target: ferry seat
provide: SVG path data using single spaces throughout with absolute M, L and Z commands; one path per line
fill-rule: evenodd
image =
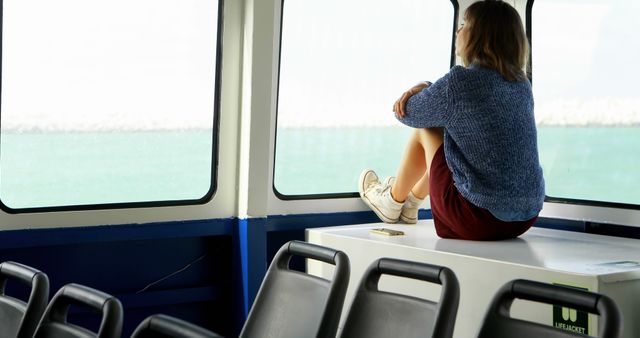
M 281 247 L 275 256 L 266 274 L 244 326 L 239 337 L 271 337 L 292 338 L 315 337 L 335 337 L 346 292 L 350 273 L 349 260 L 344 252 L 321 246 L 299 241 L 290 241 Z M 305 273 L 289 269 L 289 263 L 292 256 L 299 256 L 304 258 L 318 260 L 335 266 L 332 280 L 328 280 Z
M 4 262 L 0 264 L 0 337 L 32 338 L 39 321 L 46 308 L 49 294 L 49 281 L 47 275 L 40 271 L 22 264 L 11 262 Z M 6 285 L 8 280 L 15 280 L 31 286 L 30 294 L 27 303 L 5 294 Z
M 599 315 L 599 331 L 596 337 L 605 338 L 619 338 L 622 334 L 622 315 L 613 300 L 605 295 L 567 287 L 520 279 L 505 283 L 494 297 L 483 322 L 478 338 L 505 338 L 509 337 L 528 338 L 537 338 L 542 337 L 549 338 L 590 337 L 585 335 L 560 329 L 550 326 L 510 317 L 510 307 L 515 298 L 536 302 L 566 307 L 577 310 Z
M 72 283 L 64 286 L 55 294 L 48 306 L 38 326 L 35 337 L 39 338 L 120 338 L 122 329 L 123 311 L 120 301 L 114 297 L 103 292 L 81 285 Z M 67 319 L 68 312 L 71 305 L 75 305 L 84 308 L 88 308 L 102 315 L 100 326 L 97 334 L 87 329 L 68 322 Z
M 131 338 L 221 338 L 223 337 L 201 327 L 177 318 L 161 314 L 157 314 L 148 317 L 140 323 L 133 333 Z
M 453 271 L 445 267 L 423 263 L 387 258 L 380 258 L 372 263 L 363 277 L 345 321 L 341 337 L 394 337 L 398 338 L 411 337 L 423 337 L 446 338 L 452 338 L 459 301 L 460 294 L 458 281 Z M 378 290 L 378 283 L 382 274 L 424 281 L 442 285 L 439 303 L 416 297 Z

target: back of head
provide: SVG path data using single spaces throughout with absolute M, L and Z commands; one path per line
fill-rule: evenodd
M 529 45 L 520 16 L 513 6 L 499 0 L 484 0 L 472 4 L 465 12 L 465 24 L 468 28 L 468 34 L 466 43 L 462 53 L 463 63 L 467 65 L 474 63 L 496 70 L 508 81 L 520 81 L 526 79 L 525 70 L 529 53 Z

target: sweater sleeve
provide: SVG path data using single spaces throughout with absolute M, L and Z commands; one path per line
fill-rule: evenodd
M 414 95 L 407 101 L 405 109 L 406 115 L 398 120 L 404 124 L 411 127 L 416 128 L 445 127 L 451 119 L 451 115 L 449 111 L 452 99 L 451 80 L 456 67 L 453 67 L 451 71 L 431 85 Z

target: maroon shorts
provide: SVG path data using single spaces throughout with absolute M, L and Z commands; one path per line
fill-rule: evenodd
M 436 152 L 432 161 L 429 178 L 430 199 L 432 214 L 438 236 L 446 238 L 473 240 L 497 240 L 514 238 L 522 234 L 532 226 L 538 217 L 525 221 L 505 222 L 496 218 L 487 210 L 476 206 L 464 198 L 459 192 L 455 186 L 452 178 L 452 174 L 446 163 L 443 146 L 441 146 Z

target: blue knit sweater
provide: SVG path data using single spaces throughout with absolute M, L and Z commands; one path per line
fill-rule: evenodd
M 463 197 L 475 205 L 488 210 L 497 218 L 504 221 L 520 221 L 530 219 L 538 214 L 542 207 L 545 195 L 543 175 L 539 162 L 531 85 L 529 81 L 508 82 L 496 71 L 476 65 L 466 68 L 456 65 L 443 77 L 408 100 L 406 106 L 406 116 L 399 121 L 413 128 L 444 127 L 444 147 L 445 157 L 456 187 Z

